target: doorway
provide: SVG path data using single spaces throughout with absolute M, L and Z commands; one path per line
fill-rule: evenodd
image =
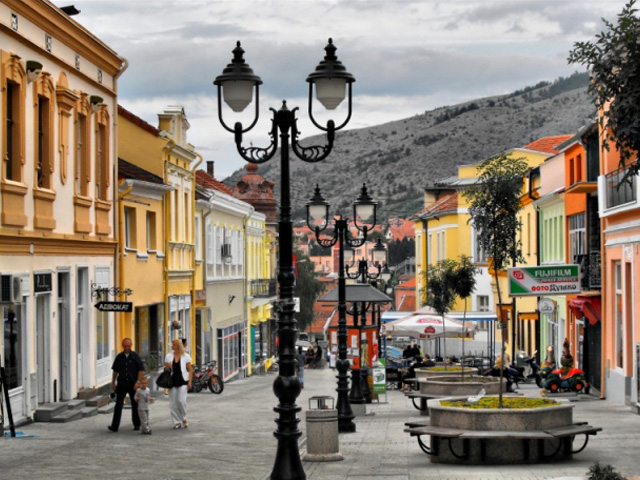
M 50 324 L 49 319 L 51 318 L 50 305 L 50 293 L 36 295 L 36 322 L 37 370 L 36 374 L 37 378 L 37 403 L 40 404 L 52 401 L 49 388 L 51 375 L 50 368 L 51 364 L 50 359 L 50 347 L 51 343 L 50 332 Z
M 58 340 L 59 344 L 58 361 L 58 378 L 59 384 L 60 400 L 71 400 L 71 331 L 70 308 L 70 273 L 67 271 L 58 271 L 58 300 Z
M 90 387 L 90 364 L 89 360 L 90 356 L 89 341 L 89 272 L 88 267 L 78 267 L 77 272 L 76 297 L 77 301 L 76 320 L 76 346 L 77 352 L 76 356 L 77 378 L 77 386 L 78 390 Z

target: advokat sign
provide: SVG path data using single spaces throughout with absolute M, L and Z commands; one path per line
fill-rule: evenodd
M 516 267 L 508 269 L 509 295 L 515 296 L 575 295 L 581 292 L 580 277 L 580 269 L 579 265 L 554 265 L 556 266 L 532 267 Z

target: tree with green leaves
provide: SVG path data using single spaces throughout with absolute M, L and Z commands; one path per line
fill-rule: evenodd
M 464 300 L 463 329 L 466 333 L 466 323 L 467 301 L 475 289 L 476 283 L 475 275 L 476 271 L 470 257 L 465 255 L 459 256 L 459 260 L 455 274 L 455 282 L 454 289 L 457 296 Z M 465 358 L 464 340 L 462 343 L 462 358 Z M 462 376 L 464 379 L 464 368 L 462 368 Z
M 315 270 L 315 265 L 304 253 L 295 248 L 295 252 L 297 263 L 297 274 L 294 295 L 300 298 L 300 312 L 296 315 L 298 324 L 297 325 L 299 331 L 303 331 L 312 324 L 315 318 L 314 313 L 314 305 L 319 295 L 323 292 L 324 288 L 322 282 L 318 280 L 318 276 Z
M 591 74 L 592 81 L 588 88 L 595 100 L 596 107 L 602 112 L 600 120 L 604 132 L 603 145 L 608 151 L 612 142 L 620 154 L 620 165 L 625 166 L 640 150 L 640 18 L 637 11 L 634 7 L 636 0 L 630 0 L 618 16 L 618 24 L 602 19 L 607 29 L 597 35 L 595 41 L 576 42 L 568 58 L 569 63 L 586 65 Z M 640 165 L 636 162 L 629 169 L 626 177 L 637 174 L 640 169 Z
M 503 304 L 498 275 L 499 271 L 524 260 L 518 234 L 522 227 L 518 214 L 522 208 L 521 198 L 524 175 L 529 167 L 525 158 L 512 158 L 504 153 L 484 161 L 477 167 L 478 181 L 464 191 L 463 195 L 469 204 L 470 223 L 476 231 L 479 245 L 491 256 L 491 264 L 497 288 L 498 304 Z M 501 368 L 500 382 L 499 407 L 502 408 L 502 372 Z M 501 359 L 505 358 L 504 337 L 501 342 Z
M 435 309 L 437 313 L 443 317 L 443 358 L 446 359 L 446 330 L 444 324 L 444 315 L 453 307 L 456 296 L 455 286 L 456 280 L 456 274 L 458 265 L 455 259 L 447 259 L 438 261 L 435 265 L 429 265 L 427 272 L 427 289 L 429 294 L 427 304 Z
M 465 300 L 465 312 L 464 316 L 466 317 L 466 301 L 476 287 L 475 270 L 469 256 L 461 255 L 458 260 L 452 259 L 440 260 L 436 265 L 428 267 L 427 288 L 429 292 L 429 296 L 427 304 L 434 308 L 438 314 L 444 318 L 445 314 L 453 307 L 457 296 Z M 443 320 L 443 357 L 446 358 L 446 331 Z M 463 329 L 466 328 L 464 320 L 463 321 Z M 464 357 L 464 343 L 462 356 Z

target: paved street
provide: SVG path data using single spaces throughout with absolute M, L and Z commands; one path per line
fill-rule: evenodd
M 275 460 L 276 441 L 273 437 L 276 399 L 271 388 L 275 373 L 244 379 L 228 384 L 221 396 L 206 392 L 188 395 L 190 429 L 171 430 L 167 399 L 161 394 L 151 410 L 152 436 L 132 432 L 130 423 L 124 423 L 116 435 L 106 430 L 111 418 L 100 415 L 65 424 L 38 423 L 19 427 L 19 431 L 36 437 L 4 439 L 0 448 L 0 479 L 89 479 L 94 480 L 124 478 L 153 479 L 267 479 Z M 369 478 L 395 480 L 452 479 L 504 479 L 582 478 L 595 460 L 611 464 L 626 476 L 640 476 L 640 417 L 630 413 L 629 409 L 598 400 L 582 400 L 576 403 L 574 419 L 603 427 L 604 431 L 591 438 L 586 449 L 568 462 L 540 465 L 459 467 L 431 464 L 428 457 L 419 449 L 416 440 L 403 433 L 404 422 L 423 419 L 399 391 L 390 391 L 386 403 L 368 405 L 368 416 L 356 418 L 357 433 L 340 435 L 340 449 L 345 461 L 326 463 L 302 462 L 309 480 L 364 480 Z M 306 452 L 304 411 L 308 408 L 308 397 L 315 395 L 335 395 L 335 371 L 327 369 L 306 371 L 305 387 L 298 403 L 303 409 L 301 416 L 301 455 Z M 536 385 L 525 385 L 522 390 L 528 395 L 537 395 Z M 123 420 L 130 419 L 129 411 L 124 411 Z

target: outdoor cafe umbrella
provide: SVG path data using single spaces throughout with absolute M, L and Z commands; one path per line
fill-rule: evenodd
M 413 315 L 386 323 L 385 326 L 385 333 L 396 337 L 407 336 L 418 338 L 430 339 L 439 338 L 474 338 L 476 331 L 476 327 L 475 323 L 464 325 L 461 322 L 437 315 L 426 315 Z

